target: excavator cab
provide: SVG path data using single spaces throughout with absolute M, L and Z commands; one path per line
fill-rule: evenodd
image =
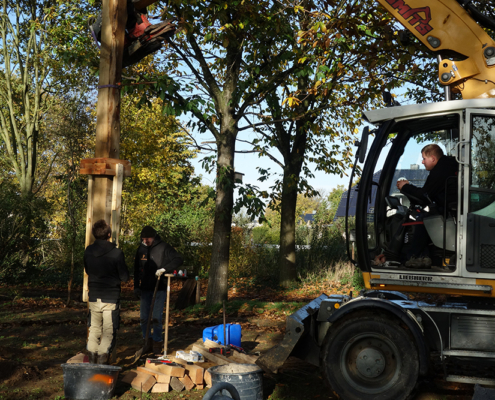
M 360 241 L 357 264 L 364 274 L 366 287 L 371 289 L 386 288 L 391 290 L 434 291 L 440 288 L 451 294 L 485 295 L 495 296 L 492 281 L 495 282 L 495 111 L 489 109 L 491 100 L 474 99 L 394 108 L 365 112 L 365 119 L 377 127 L 368 134 L 374 137 L 370 149 L 359 149 L 360 153 L 368 151 L 357 191 L 356 214 L 356 241 Z M 427 198 L 417 198 L 401 194 L 396 186 L 397 180 L 404 178 L 418 187 L 422 187 L 429 173 L 421 165 L 421 148 L 430 143 L 439 144 L 445 155 L 455 157 L 458 164 L 458 174 L 447 179 L 444 191 L 457 190 L 457 200 L 438 204 Z M 410 262 L 411 254 L 418 254 L 418 238 L 425 243 L 429 263 Z M 385 255 L 386 262 L 374 261 L 381 254 Z

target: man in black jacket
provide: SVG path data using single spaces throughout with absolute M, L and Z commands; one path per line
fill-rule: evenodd
M 428 177 L 423 187 L 419 188 L 411 184 L 406 180 L 401 180 L 397 181 L 397 187 L 402 193 L 406 195 L 410 194 L 424 201 L 424 204 L 435 203 L 439 209 L 443 209 L 446 201 L 447 205 L 457 202 L 457 182 L 458 164 L 454 156 L 445 156 L 441 148 L 435 144 L 431 144 L 424 147 L 422 151 L 423 164 L 426 170 L 430 172 Z
M 141 233 L 141 238 L 142 242 L 138 248 L 135 258 L 134 275 L 134 292 L 140 300 L 140 320 L 143 337 L 144 340 L 146 336 L 147 323 L 149 316 L 154 289 L 158 278 L 159 282 L 152 314 L 152 333 L 149 337 L 153 339 L 153 353 L 160 354 L 163 348 L 162 325 L 163 310 L 166 298 L 167 289 L 165 279 L 159 279 L 163 273 L 172 273 L 182 265 L 183 259 L 181 255 L 170 245 L 162 241 L 156 230 L 149 226 L 145 226 Z M 151 347 L 151 340 L 145 345 L 145 352 L 149 351 Z
M 129 275 L 122 250 L 118 249 L 115 244 L 108 241 L 111 236 L 111 227 L 103 220 L 99 220 L 93 225 L 92 232 L 96 240 L 93 244 L 87 247 L 84 254 L 84 262 L 85 270 L 88 276 L 89 298 L 89 305 L 90 313 L 88 319 L 89 334 L 87 348 L 92 363 L 107 364 L 109 355 L 115 346 L 116 334 L 119 327 L 120 315 L 120 301 L 121 283 L 129 280 Z
M 407 195 L 412 195 L 423 203 L 422 205 L 435 204 L 439 212 L 443 212 L 446 207 L 453 207 L 457 202 L 457 191 L 458 185 L 457 180 L 458 168 L 458 164 L 455 157 L 445 155 L 440 147 L 435 144 L 426 145 L 422 150 L 422 163 L 430 173 L 423 187 L 421 188 L 414 186 L 404 179 L 398 180 L 396 184 L 401 193 Z M 432 263 L 428 253 L 428 244 L 430 239 L 423 225 L 416 225 L 413 240 L 410 247 L 411 253 L 406 255 L 407 260 L 405 264 L 408 267 L 430 267 Z

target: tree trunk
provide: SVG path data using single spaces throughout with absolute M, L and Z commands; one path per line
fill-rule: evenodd
M 235 139 L 236 134 L 232 131 L 229 133 L 222 134 L 221 143 L 219 140 L 218 147 L 217 180 L 216 187 L 216 199 L 214 225 L 214 232 L 212 248 L 213 249 L 209 274 L 207 298 L 206 305 L 211 306 L 220 303 L 228 298 L 228 283 L 227 285 L 230 248 L 230 241 L 232 217 L 233 201 L 234 169 Z
M 290 158 L 285 160 L 281 205 L 280 249 L 279 260 L 280 273 L 279 274 L 279 284 L 283 287 L 287 287 L 297 279 L 295 242 L 296 214 L 298 187 L 307 144 L 307 129 L 306 125 L 307 121 L 296 121 L 296 134 L 294 138 L 292 149 L 290 153 Z
M 292 282 L 297 279 L 295 247 L 295 231 L 297 192 L 297 184 L 294 184 L 293 179 L 287 167 L 284 172 L 282 195 L 281 208 L 280 244 L 279 264 L 280 268 L 279 281 L 280 286 L 287 287 Z

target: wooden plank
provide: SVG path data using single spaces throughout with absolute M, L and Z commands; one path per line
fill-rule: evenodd
M 184 390 L 185 386 L 177 377 L 172 377 L 170 384 L 171 388 L 175 391 L 180 392 L 183 390 Z
M 134 389 L 147 393 L 153 386 L 156 382 L 155 378 L 151 375 L 133 370 L 126 373 L 122 379 L 122 382 L 130 384 Z
M 204 341 L 203 345 L 206 349 L 213 348 L 218 348 L 222 347 L 222 345 L 211 340 L 207 339 Z
M 169 383 L 156 383 L 153 387 L 151 391 L 151 393 L 166 393 L 170 391 L 170 387 Z
M 137 371 L 149 374 L 155 377 L 157 383 L 170 383 L 171 376 L 153 370 L 145 367 L 137 367 Z
M 199 384 L 201 385 L 196 385 L 196 389 L 201 390 L 202 390 L 206 387 L 205 386 L 204 384 Z M 210 385 L 209 387 L 211 387 Z
M 235 362 L 239 363 L 250 364 L 255 364 L 259 356 L 248 355 L 246 354 L 240 353 L 234 350 L 231 354 L 231 358 L 235 360 Z
M 83 353 L 79 353 L 77 354 L 65 362 L 67 363 L 89 363 L 89 357 Z
M 207 387 L 211 388 L 212 386 L 212 380 L 210 372 L 207 369 L 204 374 L 204 380 L 207 386 Z
M 173 356 L 170 360 L 183 365 L 186 371 L 186 372 L 189 376 L 194 384 L 202 384 L 205 371 L 206 370 L 202 367 L 194 364 L 189 366 L 185 360 L 174 357 Z
M 208 349 L 207 349 L 203 346 L 198 344 L 194 344 L 192 350 L 198 352 L 204 356 L 204 358 L 209 360 L 213 362 L 218 365 L 224 365 L 233 362 L 233 360 L 229 360 L 228 358 L 223 356 L 218 353 L 209 353 Z
M 173 377 L 178 377 L 176 378 L 183 377 L 185 374 L 185 368 L 181 366 L 174 366 L 161 363 L 159 364 L 152 363 L 148 362 L 148 358 L 147 361 L 145 365 L 146 368 L 159 372 L 163 374 L 169 375 Z
M 257 359 L 258 359 L 258 356 L 253 356 L 237 352 L 236 350 L 231 349 L 231 354 L 229 357 L 232 361 L 230 362 L 244 363 L 251 364 L 255 364 Z M 211 348 L 220 348 L 223 346 L 221 345 L 208 339 L 204 342 L 204 347 L 208 349 Z M 214 354 L 218 355 L 218 353 Z
M 186 374 L 184 377 L 180 378 L 178 378 L 181 383 L 184 384 L 185 388 L 186 391 L 190 391 L 195 385 L 189 376 Z
M 93 196 L 94 180 L 93 176 L 88 176 L 88 196 L 87 205 L 86 228 L 85 243 L 85 247 L 87 247 L 91 244 L 92 234 L 93 207 Z M 82 302 L 88 302 L 89 298 L 88 277 L 84 269 L 83 285 Z
M 112 202 L 112 218 L 111 222 L 112 232 L 112 240 L 118 248 L 119 242 L 120 225 L 121 203 L 122 196 L 123 174 L 123 164 L 116 164 L 116 175 L 113 179 Z

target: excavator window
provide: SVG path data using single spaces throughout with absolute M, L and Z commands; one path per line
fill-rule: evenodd
M 466 268 L 469 272 L 486 273 L 495 273 L 495 267 L 495 147 L 495 115 L 487 113 L 487 115 L 473 115 L 471 122 L 471 147 L 469 165 L 469 209 L 466 220 L 467 229 L 466 242 Z
M 495 218 L 495 116 L 474 116 L 472 122 L 471 163 L 469 207 L 469 211 L 479 215 L 489 216 Z

